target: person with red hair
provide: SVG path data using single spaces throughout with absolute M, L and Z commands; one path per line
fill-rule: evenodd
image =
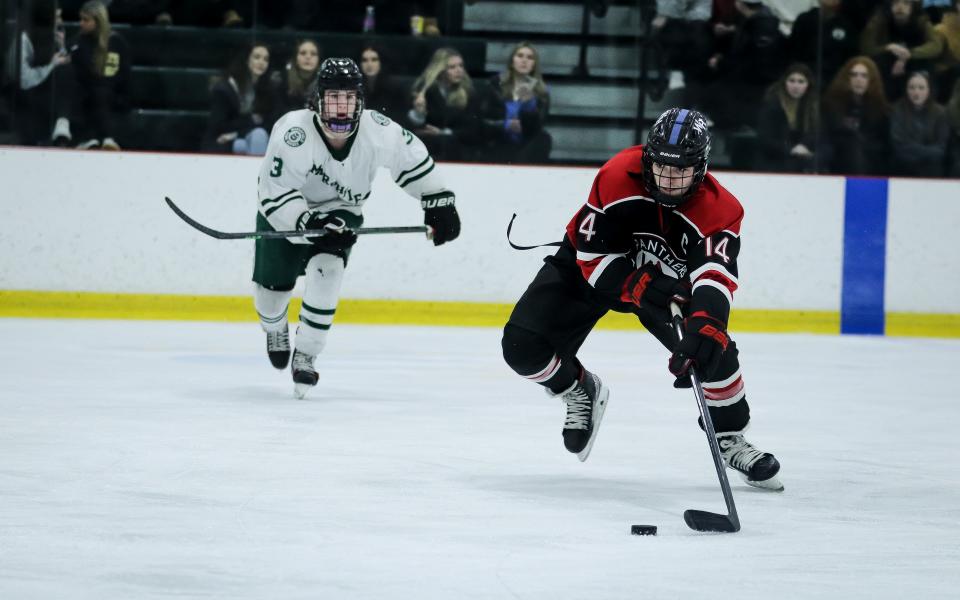
M 876 63 L 867 56 L 857 56 L 847 61 L 833 79 L 824 96 L 822 113 L 828 142 L 831 150 L 830 172 L 845 174 L 885 174 L 889 127 L 888 120 L 889 106 L 884 93 L 882 80 Z

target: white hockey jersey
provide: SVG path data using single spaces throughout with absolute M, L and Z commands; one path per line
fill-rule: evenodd
M 371 185 L 379 167 L 387 168 L 398 185 L 414 198 L 445 191 L 442 180 L 435 169 L 434 162 L 421 140 L 384 115 L 372 110 L 363 110 L 357 130 L 342 150 L 332 150 L 322 132 L 318 116 L 309 108 L 287 113 L 274 125 L 258 178 L 258 210 L 275 230 L 293 230 L 301 214 L 310 208 L 325 212 L 342 209 L 361 216 L 363 206 L 370 195 Z M 289 240 L 308 244 L 304 238 Z

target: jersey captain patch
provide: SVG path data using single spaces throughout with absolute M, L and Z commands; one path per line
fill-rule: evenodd
M 284 134 L 284 140 L 286 144 L 292 147 L 298 147 L 304 143 L 306 139 L 306 134 L 303 128 L 297 127 L 292 127 Z

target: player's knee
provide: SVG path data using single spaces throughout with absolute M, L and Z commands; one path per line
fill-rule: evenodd
M 326 276 L 332 275 L 336 272 L 342 272 L 345 268 L 345 259 L 339 255 L 323 252 L 314 255 L 308 262 L 307 267 L 308 273 L 312 270 Z
M 555 351 L 542 335 L 515 325 L 509 322 L 504 329 L 502 341 L 503 357 L 508 365 L 519 374 L 524 375 L 537 371 L 553 357 Z

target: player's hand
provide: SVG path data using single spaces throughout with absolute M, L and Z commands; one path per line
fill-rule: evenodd
M 672 302 L 682 306 L 689 301 L 691 293 L 691 287 L 689 283 L 665 274 L 657 267 L 651 264 L 646 264 L 629 275 L 624 282 L 621 291 L 621 301 L 633 304 L 640 308 L 657 313 L 661 313 L 663 321 L 669 321 L 669 307 Z
M 424 211 L 424 223 L 428 228 L 427 237 L 432 240 L 436 247 L 457 238 L 460 232 L 460 219 L 455 207 L 455 196 L 450 192 L 445 192 L 440 194 L 426 195 L 421 199 L 421 205 Z
M 342 252 L 353 246 L 357 240 L 357 235 L 355 231 L 347 226 L 346 222 L 340 217 L 315 211 L 305 211 L 297 221 L 297 230 L 324 230 L 324 235 L 306 237 L 309 241 L 322 250 L 334 253 Z
M 689 370 L 692 366 L 702 381 L 708 381 L 718 367 L 721 357 L 729 342 L 725 324 L 703 312 L 697 312 L 684 320 L 683 337 L 669 361 L 669 369 L 676 378 L 674 388 L 691 388 Z

